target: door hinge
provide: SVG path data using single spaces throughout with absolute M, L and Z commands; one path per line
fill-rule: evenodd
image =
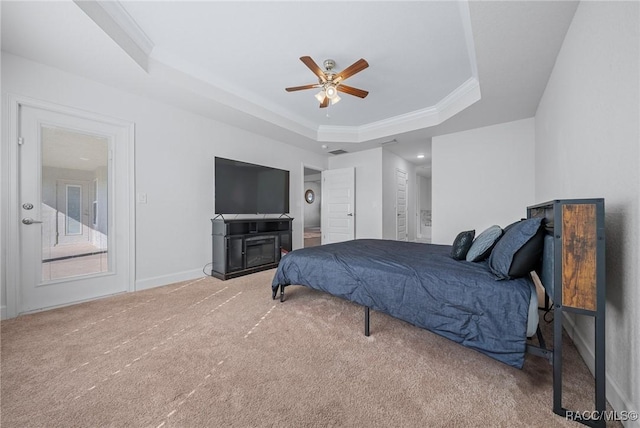
M 24 138 L 22 137 L 18 137 L 18 142 L 17 140 L 18 145 L 23 145 L 24 143 Z

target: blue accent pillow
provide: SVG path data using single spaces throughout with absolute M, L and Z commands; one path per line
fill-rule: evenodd
M 542 218 L 533 218 L 520 221 L 512 225 L 507 229 L 502 237 L 496 244 L 489 258 L 489 267 L 492 273 L 500 279 L 511 279 L 525 276 L 535 268 L 540 259 L 542 253 L 544 236 L 544 228 L 541 227 Z
M 493 225 L 485 230 L 476 237 L 466 255 L 466 260 L 472 262 L 479 262 L 486 259 L 490 254 L 495 245 L 503 234 L 503 231 L 501 227 L 497 225 Z
M 464 260 L 473 242 L 475 234 L 475 230 L 471 230 L 469 231 L 464 231 L 459 233 L 455 239 L 452 248 L 451 256 L 456 260 Z

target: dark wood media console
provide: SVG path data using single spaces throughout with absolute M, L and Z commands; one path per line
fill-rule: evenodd
M 220 217 L 212 219 L 212 268 L 211 275 L 223 280 L 277 267 L 283 250 L 288 252 L 292 250 L 292 218 L 260 219 L 224 219 Z

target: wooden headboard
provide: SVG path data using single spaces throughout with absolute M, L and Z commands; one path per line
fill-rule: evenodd
M 595 317 L 595 405 L 597 414 L 603 415 L 606 408 L 605 387 L 605 248 L 604 198 L 590 199 L 555 200 L 528 207 L 527 218 L 543 218 L 543 226 L 545 230 L 543 253 L 539 275 L 546 294 L 552 299 L 554 307 L 554 346 L 552 352 L 546 349 L 538 355 L 550 356 L 553 366 L 554 413 L 566 417 L 572 413 L 562 407 L 562 337 L 564 312 Z M 592 426 L 605 427 L 605 420 L 601 418 L 593 421 Z
M 598 272 L 604 273 L 604 199 L 580 199 L 578 200 L 556 200 L 526 208 L 528 218 L 542 217 L 545 234 L 542 261 L 538 273 L 545 291 L 553 301 L 561 301 L 564 306 L 591 311 L 597 311 Z M 561 284 L 561 289 L 556 290 L 556 284 Z M 599 241 L 603 244 L 600 249 Z

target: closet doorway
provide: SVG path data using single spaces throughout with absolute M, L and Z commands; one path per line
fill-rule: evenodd
M 322 193 L 321 170 L 306 166 L 303 166 L 304 171 L 303 186 L 303 213 L 304 231 L 303 246 L 306 248 L 321 245 L 321 197 Z
M 417 242 L 431 243 L 432 231 L 432 181 L 430 167 L 428 170 L 425 168 L 418 168 L 416 175 L 416 185 L 417 212 Z

